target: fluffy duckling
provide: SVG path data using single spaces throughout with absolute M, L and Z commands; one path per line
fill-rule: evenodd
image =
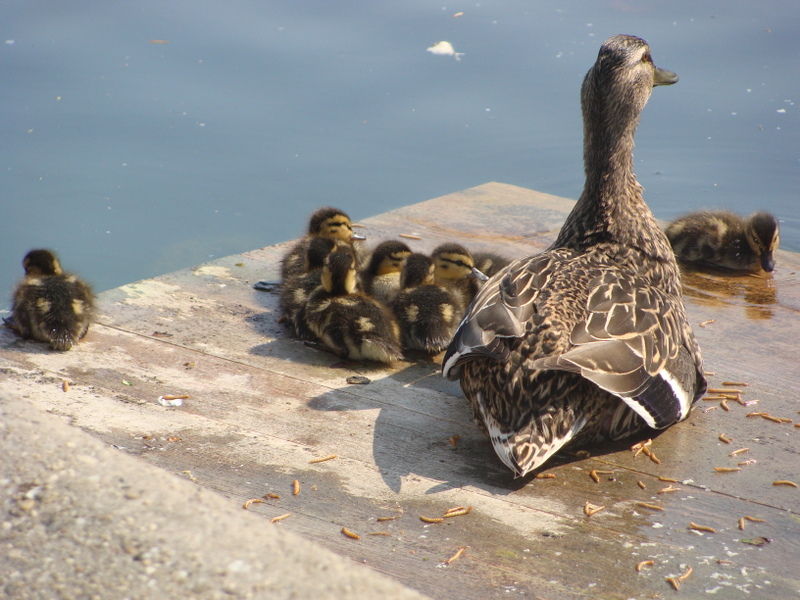
M 25 276 L 15 289 L 12 308 L 12 320 L 8 323 L 21 337 L 48 343 L 53 350 L 67 351 L 84 336 L 95 316 L 94 296 L 89 285 L 74 275 L 63 272 L 56 255 L 50 250 L 39 249 L 30 251 L 23 260 Z
M 336 250 L 348 252 L 355 254 L 353 247 L 348 242 L 321 237 L 314 237 L 308 242 L 303 270 L 303 274 L 289 277 L 283 281 L 280 288 L 279 305 L 279 312 L 282 321 L 289 323 L 295 335 L 301 339 L 310 341 L 317 339 L 308 329 L 303 318 L 299 314 L 307 301 L 308 297 L 315 289 L 321 285 L 322 270 L 329 254 Z
M 460 294 L 441 285 L 435 284 L 435 265 L 431 257 L 416 253 L 408 257 L 401 276 L 401 289 L 390 306 L 400 324 L 402 344 L 405 349 L 418 350 L 433 354 L 439 353 L 447 347 L 455 332 L 466 308 Z
M 654 66 L 648 43 L 634 36 L 616 35 L 605 41 L 581 88 L 581 103 L 584 125 L 585 187 L 552 246 L 545 252 L 519 259 L 495 275 L 478 292 L 443 359 L 443 375 L 458 380 L 474 412 L 483 423 L 499 458 L 519 477 L 543 465 L 558 449 L 639 435 L 649 436 L 688 417 L 692 405 L 707 389 L 701 354 L 682 304 L 680 272 L 670 244 L 644 200 L 633 170 L 634 135 L 643 109 L 655 86 L 676 83 L 677 75 Z
M 369 360 L 387 363 L 402 359 L 402 351 L 399 338 L 399 327 L 394 317 L 384 305 L 370 297 L 358 292 L 356 261 L 352 252 L 336 251 L 328 255 L 321 277 L 322 284 L 310 295 L 303 309 L 303 317 L 308 328 L 319 340 L 340 357 L 358 360 Z
M 489 278 L 510 264 L 512 260 L 505 256 L 495 252 L 489 251 L 481 251 L 472 253 L 476 268 Z
M 364 236 L 354 234 L 350 217 L 343 211 L 330 207 L 323 207 L 314 212 L 310 218 L 307 235 L 295 244 L 284 256 L 281 262 L 281 278 L 283 282 L 288 278 L 303 274 L 306 263 L 308 246 L 311 239 L 319 237 L 342 241 L 350 243 L 356 240 L 365 240 Z
M 461 295 L 462 302 L 466 307 L 470 303 L 480 288 L 480 284 L 489 278 L 477 268 L 473 257 L 467 249 L 456 243 L 444 243 L 434 249 L 431 255 L 435 266 L 434 274 L 436 283 L 445 287 Z
M 389 303 L 396 295 L 400 289 L 400 275 L 407 257 L 412 253 L 405 243 L 395 240 L 389 240 L 381 243 L 372 252 L 368 265 L 361 273 L 361 280 L 364 292 L 385 304 Z
M 775 269 L 774 253 L 780 241 L 778 220 L 768 212 L 757 212 L 745 219 L 729 211 L 703 211 L 688 214 L 673 221 L 666 229 L 666 234 L 678 259 L 683 262 L 738 271 L 755 272 L 762 270 L 770 273 Z

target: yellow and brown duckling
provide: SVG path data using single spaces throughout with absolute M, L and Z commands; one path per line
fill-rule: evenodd
M 366 268 L 361 271 L 361 280 L 364 292 L 387 305 L 396 295 L 400 289 L 400 276 L 407 257 L 411 254 L 410 248 L 403 242 L 396 240 L 389 240 L 381 243 L 373 250 Z
M 693 403 L 703 396 L 707 387 L 699 348 L 687 320 L 681 296 L 680 272 L 670 244 L 644 200 L 633 170 L 634 135 L 642 110 L 655 86 L 676 83 L 676 74 L 654 67 L 648 43 L 635 36 L 615 35 L 604 42 L 595 63 L 585 77 L 580 93 L 584 127 L 585 187 L 552 246 L 543 253 L 519 259 L 495 275 L 478 292 L 443 359 L 443 375 L 458 380 L 477 418 L 483 422 L 499 459 L 520 477 L 543 465 L 558 449 L 639 435 L 648 436 L 686 418 Z
M 296 336 L 301 339 L 310 341 L 317 339 L 308 329 L 303 318 L 298 315 L 312 292 L 321 285 L 322 270 L 328 255 L 337 250 L 351 252 L 355 257 L 355 251 L 351 244 L 341 240 L 322 237 L 316 237 L 309 240 L 306 252 L 303 274 L 289 277 L 283 281 L 280 287 L 279 306 L 280 322 L 287 322 Z
M 356 260 L 352 252 L 338 250 L 328 255 L 322 273 L 321 284 L 309 297 L 301 313 L 307 327 L 323 344 L 340 357 L 356 360 L 369 360 L 387 363 L 402 359 L 402 353 L 399 335 L 399 327 L 394 317 L 386 306 L 358 291 L 358 280 Z
M 63 271 L 55 254 L 51 250 L 37 249 L 29 252 L 22 262 L 26 275 L 16 288 L 13 297 L 12 320 L 6 322 L 22 337 L 48 343 L 53 350 L 67 351 L 84 337 L 95 316 L 94 296 L 89 285 L 76 276 Z
M 308 245 L 313 238 L 326 238 L 351 243 L 357 240 L 365 240 L 364 236 L 354 234 L 351 220 L 345 212 L 331 207 L 323 207 L 314 212 L 310 218 L 307 235 L 296 243 L 284 256 L 281 262 L 281 277 L 282 281 L 295 276 L 305 273 Z
M 512 259 L 499 253 L 490 251 L 478 251 L 472 253 L 475 266 L 477 269 L 489 278 L 493 276 L 512 262 Z
M 476 267 L 473 256 L 466 248 L 456 243 L 444 243 L 435 248 L 431 254 L 435 267 L 435 282 L 459 294 L 464 305 L 468 306 L 479 289 L 481 284 L 489 278 Z
M 780 241 L 778 220 L 771 214 L 763 211 L 755 213 L 745 218 L 728 211 L 703 211 L 688 214 L 673 221 L 667 228 L 665 232 L 679 261 L 685 263 L 736 271 L 753 272 L 763 271 L 772 272 L 775 267 L 774 252 L 778 247 Z
M 390 305 L 400 325 L 402 345 L 405 349 L 422 351 L 432 354 L 438 353 L 445 349 L 451 340 L 462 318 L 466 308 L 461 294 L 436 283 L 434 275 L 435 265 L 431 257 L 416 253 L 408 257 L 401 276 L 401 290 Z

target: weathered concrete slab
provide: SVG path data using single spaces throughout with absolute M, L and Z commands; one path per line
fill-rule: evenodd
M 276 319 L 277 296 L 250 289 L 255 280 L 276 279 L 284 243 L 102 293 L 103 320 L 74 352 L 53 355 L 39 344 L 17 341 L 8 330 L 0 334 L 0 363 L 7 388 L 37 406 L 61 416 L 107 443 L 230 498 L 231 510 L 240 510 L 245 499 L 278 494 L 249 510 L 265 517 L 263 526 L 287 528 L 434 597 L 638 598 L 673 593 L 664 577 L 694 569 L 680 591 L 729 598 L 796 598 L 800 577 L 791 557 L 800 552 L 800 489 L 772 484 L 779 479 L 800 482 L 796 341 L 800 332 L 799 256 L 779 251 L 775 277 L 726 278 L 706 273 L 686 276 L 687 308 L 704 352 L 713 388 L 725 381 L 747 381 L 743 399 L 760 401 L 753 406 L 701 402 L 690 419 L 652 441 L 661 465 L 624 448 L 596 450 L 590 459 L 566 456 L 546 469 L 555 478 L 513 481 L 471 418 L 458 386 L 439 377 L 439 361 L 403 362 L 388 368 L 347 364 L 289 338 Z M 414 250 L 427 251 L 446 240 L 459 240 L 472 249 L 490 249 L 518 256 L 541 251 L 552 241 L 573 201 L 494 182 L 363 220 L 369 244 L 406 232 L 423 239 L 406 241 Z M 448 507 L 473 506 L 471 514 L 427 525 L 418 516 L 439 517 Z M 156 402 L 162 394 L 189 394 L 181 408 L 165 408 Z M 357 373 L 371 378 L 369 386 L 347 385 L 345 377 Z M 590 518 L 582 514 L 585 502 L 607 507 Z M 764 412 L 793 421 L 779 424 L 747 413 Z M 716 533 L 689 531 L 690 521 L 716 529 Z M 762 547 L 741 542 L 758 536 L 772 539 Z M 442 565 L 460 546 L 467 549 L 457 561 Z M 763 518 L 738 530 L 740 516 Z M 275 526 L 266 519 L 289 512 L 293 515 Z M 343 536 L 343 526 L 362 535 L 359 541 Z M 644 509 L 635 502 L 657 503 L 664 511 Z M 636 564 L 649 558 L 655 564 L 637 573 Z M 719 473 L 713 467 L 741 467 L 739 472 Z M 317 464 L 310 460 L 335 454 L 338 458 Z M 588 473 L 608 470 L 596 484 Z M 302 484 L 299 495 L 291 494 L 294 479 Z M 62 379 L 73 382 L 68 393 L 61 390 Z M 729 445 L 719 440 L 721 432 L 733 440 Z M 399 516 L 398 520 L 377 522 L 383 516 Z M 670 485 L 680 490 L 658 493 Z

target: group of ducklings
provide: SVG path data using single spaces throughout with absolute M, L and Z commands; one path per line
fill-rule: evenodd
M 417 350 L 432 354 L 440 352 L 446 347 L 472 299 L 488 276 L 476 267 L 476 258 L 460 244 L 446 243 L 435 248 L 430 256 L 413 252 L 404 241 L 394 239 L 381 242 L 366 257 L 356 243 L 364 238 L 353 233 L 352 222 L 344 211 L 324 206 L 310 217 L 308 233 L 287 252 L 281 263 L 280 313 L 298 338 L 320 343 L 340 357 L 357 360 L 370 360 L 387 363 L 402 359 L 404 350 Z M 510 261 L 498 255 L 488 254 L 477 256 L 494 272 Z

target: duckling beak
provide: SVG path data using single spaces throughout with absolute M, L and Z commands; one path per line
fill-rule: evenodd
M 352 234 L 350 240 L 353 241 L 362 241 L 367 239 L 364 235 L 353 233 Z
M 775 263 L 772 252 L 767 252 L 761 255 L 761 266 L 765 272 L 773 272 L 775 268 Z
M 674 72 L 663 69 L 656 67 L 655 69 L 653 86 L 664 85 L 670 85 L 676 83 L 679 79 L 678 75 Z
M 479 270 L 477 268 L 473 267 L 469 276 L 477 279 L 480 281 L 486 281 L 490 278 L 487 276 Z

